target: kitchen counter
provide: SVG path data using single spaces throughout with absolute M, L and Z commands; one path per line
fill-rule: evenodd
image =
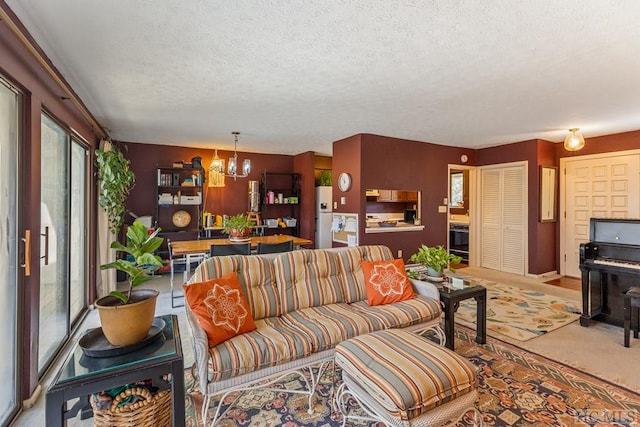
M 370 224 L 368 223 L 365 229 L 365 234 L 376 233 L 390 233 L 399 232 L 420 231 L 424 230 L 424 225 L 416 225 L 404 223 L 399 222 L 396 226 L 392 227 L 382 227 L 377 224 Z

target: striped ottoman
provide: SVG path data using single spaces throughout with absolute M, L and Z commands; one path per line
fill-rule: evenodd
M 343 417 L 343 426 L 348 418 L 380 421 L 391 426 L 435 426 L 447 421 L 456 419 L 468 410 L 473 410 L 476 418 L 474 403 L 477 397 L 476 385 L 477 381 L 476 368 L 468 361 L 449 349 L 435 344 L 423 337 L 407 331 L 390 329 L 363 335 L 342 342 L 335 348 L 335 363 L 342 368 L 343 382 L 336 392 L 336 404 Z M 348 396 L 353 397 L 367 414 L 366 416 L 349 415 Z

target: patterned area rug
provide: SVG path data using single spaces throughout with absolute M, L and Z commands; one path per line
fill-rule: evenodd
M 476 405 L 482 414 L 484 426 L 592 426 L 596 427 L 613 426 L 640 426 L 640 395 L 565 365 L 526 351 L 518 347 L 492 338 L 484 346 L 474 343 L 475 331 L 459 326 L 456 331 L 456 351 L 469 359 L 479 368 L 480 397 Z M 314 402 L 314 415 L 307 414 L 305 398 L 291 394 L 260 390 L 238 394 L 229 397 L 223 406 L 230 409 L 217 426 L 253 426 L 266 427 L 285 426 L 289 427 L 304 426 L 320 427 L 341 425 L 341 420 L 331 413 L 329 402 L 332 382 L 330 375 L 325 375 L 318 387 L 317 398 Z M 199 415 L 203 397 L 198 391 L 190 373 L 186 371 L 186 384 L 192 388 L 186 399 L 186 427 L 202 426 Z M 460 427 L 472 425 L 470 413 L 458 420 L 450 422 L 446 427 Z M 378 423 L 353 423 L 347 422 L 347 426 L 372 426 L 380 427 Z M 282 382 L 290 386 L 299 380 L 291 377 Z
M 552 331 L 575 321 L 579 318 L 581 311 L 578 307 L 578 302 L 548 295 L 538 291 L 526 290 L 495 282 L 474 279 L 487 289 L 487 333 L 498 338 L 508 337 L 515 340 L 524 342 Z M 458 310 L 455 315 L 455 322 L 475 329 L 476 321 L 476 300 L 470 299 L 461 302 Z

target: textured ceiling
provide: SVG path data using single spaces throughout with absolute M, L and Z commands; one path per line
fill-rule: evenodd
M 115 140 L 228 149 L 233 147 L 231 131 L 240 131 L 239 151 L 291 154 L 312 151 L 330 155 L 332 142 L 361 132 L 463 147 L 484 147 L 536 138 L 559 142 L 571 127 L 578 127 L 588 137 L 640 129 L 640 0 L 405 0 L 297 0 L 181 0 L 5 0 L 93 114 Z

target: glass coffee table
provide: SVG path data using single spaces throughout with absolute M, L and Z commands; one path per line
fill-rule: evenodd
M 456 349 L 455 348 L 454 327 L 455 323 L 454 315 L 458 308 L 461 301 L 471 298 L 475 298 L 477 314 L 476 325 L 476 342 L 482 344 L 486 343 L 486 288 L 482 286 L 477 282 L 470 279 L 466 279 L 457 277 L 447 277 L 443 282 L 433 282 L 438 287 L 441 301 L 444 307 L 444 316 L 446 343 L 446 347 L 452 350 Z
M 82 410 L 82 418 L 93 415 L 88 399 L 91 394 L 116 387 L 152 378 L 155 385 L 171 388 L 173 426 L 184 425 L 185 414 L 183 358 L 177 317 L 173 315 L 160 316 L 165 325 L 158 338 L 152 343 L 138 350 L 125 354 L 108 357 L 87 357 L 77 343 L 46 393 L 46 427 L 66 425 L 66 421 Z M 71 408 L 67 408 L 67 401 L 80 398 Z M 171 379 L 169 385 L 164 380 L 168 373 Z

